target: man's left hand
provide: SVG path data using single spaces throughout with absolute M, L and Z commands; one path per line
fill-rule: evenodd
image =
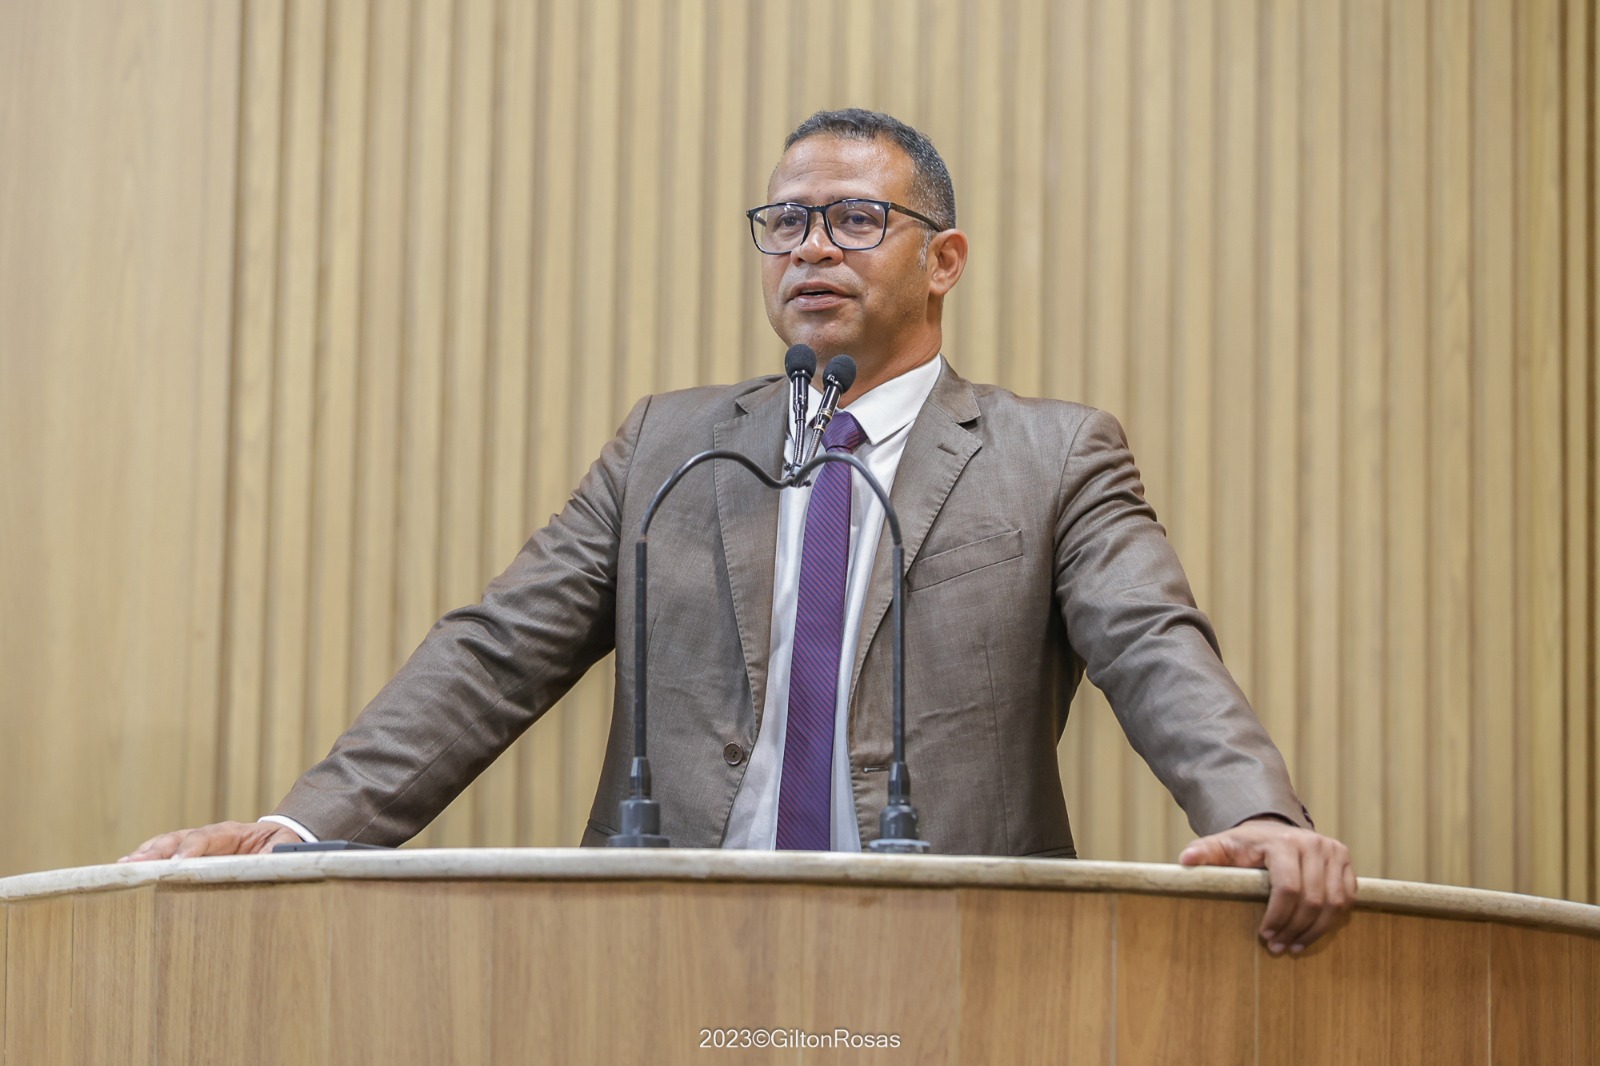
M 1205 865 L 1265 868 L 1269 873 L 1270 896 L 1259 934 L 1273 955 L 1280 955 L 1286 950 L 1298 954 L 1337 925 L 1348 914 L 1357 894 L 1357 883 L 1347 847 L 1339 841 L 1270 817 L 1252 818 L 1231 829 L 1193 841 L 1183 851 L 1178 860 L 1185 866 Z

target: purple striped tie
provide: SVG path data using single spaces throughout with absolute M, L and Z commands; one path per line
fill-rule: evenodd
M 802 554 L 775 846 L 779 849 L 830 850 L 831 774 L 849 552 L 852 468 L 840 463 L 827 463 L 817 472 L 808 507 Z M 840 411 L 828 425 L 821 442 L 828 451 L 853 452 L 866 438 L 853 416 Z

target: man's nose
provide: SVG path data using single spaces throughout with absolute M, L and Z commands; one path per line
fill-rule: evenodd
M 842 250 L 830 239 L 823 217 L 817 214 L 805 238 L 794 250 L 791 255 L 799 261 L 813 264 L 821 262 L 836 262 L 842 259 Z

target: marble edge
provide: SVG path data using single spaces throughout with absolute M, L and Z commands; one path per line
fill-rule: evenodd
M 820 883 L 1109 891 L 1239 900 L 1264 900 L 1269 888 L 1265 871 L 1161 864 L 968 856 L 891 856 L 814 853 L 731 852 L 683 849 L 655 852 L 590 849 L 409 849 L 386 852 L 328 852 L 285 855 L 223 857 L 81 867 L 0 878 L 0 901 L 17 901 L 72 893 L 120 890 L 151 884 L 185 886 L 380 879 L 417 880 L 687 880 Z M 1362 878 L 1357 908 L 1445 918 L 1495 920 L 1600 935 L 1600 907 L 1555 899 L 1456 886 Z

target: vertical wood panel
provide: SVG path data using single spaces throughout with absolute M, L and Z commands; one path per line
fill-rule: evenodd
M 4 903 L 0 905 L 0 1062 L 4 1062 L 7 1054 L 7 1021 L 6 994 L 9 970 L 9 960 L 7 954 L 7 947 L 9 916 L 11 904 Z
M 706 0 L 681 0 L 667 13 L 664 93 L 660 94 L 658 120 L 662 127 L 660 158 L 666 208 L 651 284 L 662 288 L 661 318 L 656 331 L 644 341 L 650 352 L 659 388 L 683 389 L 713 378 L 707 376 L 709 361 L 703 323 L 707 283 L 708 248 L 716 239 L 740 237 L 735 205 L 705 196 L 711 182 L 708 117 L 714 72 L 708 62 L 708 13 Z M 643 158 L 638 165 L 641 172 L 650 168 L 651 160 Z
M 1429 273 L 1429 10 L 1426 2 L 1390 5 L 1386 55 L 1388 121 L 1383 144 L 1388 163 L 1383 232 L 1388 283 L 1384 312 L 1386 357 L 1382 386 L 1385 457 L 1381 473 L 1385 481 L 1380 535 L 1385 537 L 1382 584 L 1385 733 L 1384 796 L 1385 870 L 1398 879 L 1428 879 L 1428 831 L 1431 814 L 1428 766 L 1435 740 L 1429 736 L 1431 699 L 1428 690 L 1430 539 L 1433 533 L 1428 524 L 1429 474 Z M 1393 809 L 1411 812 L 1404 819 L 1389 816 Z
M 960 64 L 974 74 L 975 84 L 989 86 L 986 90 L 965 92 L 960 99 L 960 119 L 966 131 L 956 155 L 966 179 L 959 195 L 959 220 L 979 251 L 962 277 L 961 287 L 971 286 L 961 320 L 967 339 L 950 353 L 956 367 L 976 380 L 993 380 L 1002 362 L 999 344 L 1004 307 L 1006 273 L 1004 255 L 998 254 L 1006 237 L 1006 221 L 1011 211 L 1005 174 L 1008 165 L 1003 138 L 1004 121 L 991 110 L 997 94 L 993 87 L 1002 84 L 1010 67 L 1010 57 L 1005 54 L 1005 27 L 1014 21 L 1008 17 L 993 17 L 966 7 Z
M 6 966 L 11 972 L 38 975 L 38 980 L 8 982 L 4 1007 L 6 1015 L 4 1058 L 5 1063 L 43 1063 L 68 1061 L 73 1028 L 72 1007 L 73 972 L 72 965 L 73 898 L 51 897 L 39 900 L 9 903 L 6 908 L 8 929 Z
M 1392 1013 L 1397 1003 L 1391 989 L 1390 948 L 1395 919 L 1381 913 L 1361 913 L 1331 943 L 1315 945 L 1305 956 L 1260 957 L 1260 1061 L 1307 1064 L 1388 1062 L 1391 1033 L 1410 1024 L 1411 1019 L 1399 1019 Z M 1331 995 L 1335 987 L 1345 994 Z
M 350 693 L 354 659 L 354 577 L 357 572 L 355 528 L 360 412 L 363 259 L 366 126 L 370 23 L 367 3 L 360 1 L 329 6 L 323 134 L 326 146 L 321 188 L 323 221 L 319 257 L 324 269 L 317 341 L 312 504 L 305 707 L 306 726 L 300 760 L 315 759 L 328 749 L 353 715 Z
M 700 282 L 706 346 L 702 361 L 708 380 L 736 380 L 741 366 L 739 299 L 748 283 L 748 256 L 752 253 L 749 229 L 736 214 L 739 204 L 750 206 L 765 202 L 766 184 L 748 185 L 742 180 L 746 158 L 753 152 L 746 138 L 751 125 L 750 98 L 746 88 L 750 76 L 750 6 L 733 0 L 707 0 L 710 7 L 706 28 L 709 72 L 712 79 L 711 98 L 703 119 L 706 129 L 720 131 L 705 142 L 708 183 L 701 196 L 707 228 L 700 238 L 707 246 L 707 263 Z
M 1255 601 L 1258 675 L 1257 689 L 1251 694 L 1259 715 L 1283 753 L 1293 776 L 1300 781 L 1302 714 L 1300 699 L 1299 519 L 1301 486 L 1299 437 L 1300 373 L 1299 345 L 1300 189 L 1299 153 L 1300 77 L 1298 54 L 1300 8 L 1295 4 L 1265 5 L 1262 33 L 1262 250 L 1259 262 L 1259 410 L 1257 477 L 1259 567 Z
M 136 889 L 69 896 L 73 903 L 73 993 L 75 1005 L 95 1003 L 98 1010 L 74 1009 L 70 1037 L 74 1063 L 128 1066 L 154 1062 L 155 1010 L 155 885 L 147 885 Z M 68 1039 L 65 1031 L 54 1034 L 59 1042 Z
M 1562 799 L 1566 820 L 1564 893 L 1578 899 L 1595 899 L 1593 832 L 1597 813 L 1591 788 L 1595 758 L 1592 747 L 1597 725 L 1597 706 L 1591 638 L 1596 625 L 1594 525 L 1595 503 L 1592 480 L 1597 460 L 1590 442 L 1595 414 L 1590 392 L 1598 370 L 1594 340 L 1594 307 L 1587 295 L 1597 264 L 1589 199 L 1594 193 L 1594 117 L 1592 32 L 1595 19 L 1593 5 L 1567 4 L 1560 46 L 1563 50 L 1562 204 L 1565 276 L 1562 280 L 1564 359 L 1563 455 L 1566 463 L 1563 554 L 1567 570 L 1565 581 L 1565 793 Z
M 824 1032 L 836 1026 L 859 1033 L 886 1032 L 902 1034 L 902 1049 L 871 1049 L 862 1056 L 869 1061 L 894 1062 L 907 1050 L 920 1062 L 935 1064 L 956 1062 L 960 1051 L 961 989 L 958 980 L 963 935 L 957 894 L 941 890 L 913 891 L 859 888 L 849 890 L 858 898 L 847 909 L 812 892 L 807 895 L 800 935 L 799 970 L 805 1029 Z M 861 945 L 875 941 L 893 945 L 917 945 L 914 965 L 903 947 L 882 951 L 861 951 Z
M 1473 883 L 1486 888 L 1509 889 L 1515 884 L 1515 723 L 1524 708 L 1515 703 L 1514 501 L 1514 372 L 1512 363 L 1514 314 L 1513 176 L 1512 45 L 1515 39 L 1511 5 L 1501 0 L 1475 0 L 1472 25 L 1473 189 L 1473 551 L 1474 621 L 1473 644 L 1473 765 L 1474 828 Z
M 489 986 L 492 969 L 490 908 L 484 905 L 482 888 L 449 884 L 333 882 L 325 886 L 330 960 L 328 1058 L 333 1062 L 420 1060 L 438 1062 L 489 1062 L 490 1003 L 478 993 Z
M 1480 844 L 1474 830 L 1474 625 L 1475 613 L 1472 508 L 1473 478 L 1473 244 L 1474 240 L 1471 105 L 1471 10 L 1445 0 L 1431 7 L 1429 167 L 1432 190 L 1429 211 L 1429 461 L 1428 478 L 1429 578 L 1429 725 L 1431 757 L 1423 774 L 1429 785 L 1427 877 L 1454 883 L 1471 883 Z
M 1475 1066 L 1488 1060 L 1490 1021 L 1485 1007 L 1488 997 L 1489 927 L 1484 923 L 1413 918 L 1391 919 L 1388 980 L 1390 1030 L 1389 1035 L 1389 1061 L 1397 1063 L 1435 1063 L 1439 1066 Z M 1461 1019 L 1477 1019 L 1474 1025 L 1459 1024 Z
M 305 744 L 311 524 L 313 497 L 314 426 L 320 274 L 321 176 L 324 170 L 323 81 L 327 14 L 325 5 L 314 0 L 290 0 L 286 12 L 279 200 L 275 206 L 279 230 L 277 298 L 268 497 L 269 540 L 266 581 L 266 643 L 263 655 L 263 721 L 261 777 L 256 802 L 263 811 L 292 784 L 308 758 Z
M 1258 217 L 1259 75 L 1258 9 L 1253 0 L 1233 0 L 1218 5 L 1217 42 L 1216 214 L 1214 343 L 1211 410 L 1204 413 L 1214 443 L 1209 481 L 1214 526 L 1208 609 L 1219 631 L 1228 635 L 1222 646 L 1225 661 L 1247 696 L 1255 697 L 1258 674 L 1254 651 L 1254 583 L 1256 578 L 1257 478 L 1251 465 L 1259 430 L 1256 371 Z
M 1044 166 L 1044 117 L 1042 108 L 1007 107 L 1003 117 L 1004 158 L 1010 162 L 1009 194 L 1002 216 L 1002 241 L 1007 253 L 1001 263 L 1005 298 L 996 345 L 1000 379 L 1006 380 L 1011 388 L 1026 395 L 1038 395 L 1042 387 L 1043 333 L 1042 261 L 1046 252 L 1043 241 L 1047 205 Z M 1000 85 L 1012 100 L 1041 100 L 1048 82 L 1046 66 L 1046 0 L 1019 0 L 1018 12 L 1005 24 L 1006 55 L 1011 57 L 1010 77 Z
M 284 6 L 267 0 L 253 0 L 246 5 L 243 31 L 239 144 L 238 233 L 235 254 L 235 310 L 231 401 L 228 550 L 227 559 L 224 718 L 218 751 L 223 763 L 223 809 L 242 818 L 261 805 L 260 768 L 263 759 L 266 619 L 270 517 L 271 432 L 280 227 L 276 207 L 279 197 Z
M 495 982 L 492 992 L 492 1062 L 523 1059 L 541 1034 L 558 1034 L 554 1043 L 538 1050 L 555 1062 L 689 1058 L 701 1027 L 804 1027 L 811 1017 L 805 968 L 794 964 L 803 955 L 804 888 L 776 885 L 756 894 L 737 886 L 705 889 L 723 898 L 673 898 L 647 885 L 550 884 L 532 895 L 515 889 L 494 893 L 496 928 L 505 931 L 495 941 Z M 574 1001 L 573 988 L 610 991 Z M 551 957 L 567 960 L 566 971 L 540 964 Z M 774 1054 L 768 1061 L 795 1061 L 792 1055 Z M 642 928 L 661 933 L 640 938 Z
M 155 902 L 156 1063 L 244 1061 L 315 1064 L 328 1063 L 330 964 L 326 884 L 286 884 L 265 889 L 254 886 L 233 891 L 208 888 L 159 890 Z M 239 965 L 246 958 L 256 961 L 255 967 Z M 271 958 L 270 969 L 260 961 Z
M 1385 404 L 1396 399 L 1386 393 L 1385 298 L 1389 281 L 1385 271 L 1386 113 L 1385 12 L 1380 0 L 1358 0 L 1344 5 L 1344 89 L 1342 198 L 1345 250 L 1342 265 L 1341 452 L 1338 460 L 1341 477 L 1339 524 L 1339 606 L 1342 719 L 1340 761 L 1341 787 L 1348 798 L 1341 808 L 1341 831 L 1362 843 L 1356 853 L 1365 862 L 1387 865 L 1385 764 L 1371 753 L 1388 749 L 1384 698 L 1387 639 L 1384 608 L 1386 570 L 1384 489 L 1387 448 Z
M 618 218 L 616 296 L 620 310 L 617 368 L 619 382 L 627 382 L 626 395 L 616 394 L 610 413 L 614 426 L 616 408 L 629 403 L 639 394 L 661 390 L 658 350 L 662 307 L 661 281 L 668 275 L 660 269 L 659 251 L 666 237 L 671 211 L 671 172 L 663 167 L 667 136 L 663 129 L 664 84 L 670 69 L 663 54 L 667 4 L 647 2 L 634 4 L 625 11 L 624 32 L 629 51 L 623 78 L 621 165 Z M 657 211 L 645 206 L 658 203 Z
M 1576 1063 L 1591 1062 L 1600 1057 L 1600 938 L 1573 938 L 1570 944 L 1572 976 L 1572 1061 Z
M 1338 533 L 1345 504 L 1339 459 L 1343 430 L 1341 372 L 1346 344 L 1343 334 L 1343 256 L 1344 250 L 1342 112 L 1343 27 L 1339 7 L 1310 0 L 1301 9 L 1300 63 L 1303 74 L 1301 105 L 1301 285 L 1322 298 L 1302 302 L 1300 333 L 1301 484 L 1299 604 L 1304 621 L 1298 658 L 1302 668 L 1299 696 L 1305 728 L 1298 733 L 1300 778 L 1304 800 L 1324 832 L 1347 833 L 1342 739 L 1350 706 L 1345 694 L 1345 666 L 1340 619 L 1341 590 L 1344 578 Z M 1363 852 L 1364 840 L 1352 840 L 1357 861 L 1380 861 L 1379 856 Z
M 1589 547 L 1590 573 L 1589 591 L 1590 645 L 1578 653 L 1588 659 L 1591 699 L 1589 712 L 1590 730 L 1586 810 L 1590 812 L 1587 841 L 1590 876 L 1589 902 L 1600 903 L 1600 119 L 1595 116 L 1600 109 L 1600 16 L 1590 21 L 1588 29 L 1588 99 L 1583 105 L 1589 121 L 1587 142 L 1590 200 L 1588 240 L 1591 267 L 1589 300 L 1591 329 L 1587 364 L 1594 369 L 1590 379 L 1588 412 L 1589 500 Z
M 1564 498 L 1562 419 L 1561 284 L 1560 48 L 1556 0 L 1530 0 L 1517 6 L 1515 70 L 1516 122 L 1515 214 L 1516 322 L 1516 587 L 1518 708 L 1517 723 L 1517 883 L 1541 894 L 1559 895 L 1562 889 L 1564 766 L 1564 632 L 1565 579 L 1562 551 L 1563 522 L 1559 510 L 1541 503 Z
M 1255 1062 L 1258 947 L 1254 933 L 1262 910 L 1257 904 L 1208 902 L 1151 896 L 1120 895 L 1115 898 L 1115 1046 L 1113 1060 L 1120 1064 L 1167 1063 L 1178 1061 L 1245 1064 Z
M 192 447 L 197 471 L 189 491 L 193 511 L 187 565 L 193 577 L 189 623 L 183 647 L 188 663 L 185 724 L 180 775 L 181 811 L 177 824 L 196 825 L 212 820 L 219 807 L 219 741 L 225 716 L 219 702 L 223 687 L 227 525 L 229 517 L 229 423 L 231 382 L 228 352 L 234 309 L 234 280 L 230 269 L 234 250 L 238 151 L 242 4 L 207 4 L 209 27 L 206 68 L 212 75 L 205 96 L 208 103 L 208 126 L 200 155 L 205 159 L 205 186 L 197 201 L 206 230 L 201 262 L 214 266 L 200 270 L 195 289 L 199 306 L 207 309 L 200 320 L 194 379 L 198 386 Z M 140 815 L 125 829 L 118 827 L 118 842 L 147 839 L 150 823 Z M 101 841 L 74 835 L 88 857 L 102 856 Z M 125 795 L 147 794 L 146 774 L 153 761 L 140 768 L 140 785 L 123 790 Z M 134 799 L 126 807 L 130 814 L 144 807 Z M 0 854 L 0 869 L 7 868 L 5 857 Z
M 960 894 L 961 948 L 960 1059 L 964 1062 L 994 1061 L 999 1048 L 1027 1046 L 1037 1055 L 1044 1049 L 1022 1037 L 1045 1016 L 1069 1018 L 1074 1038 L 1069 1061 L 1086 1064 L 1112 1062 L 1112 1017 L 1104 1009 L 1106 990 L 1112 986 L 1114 899 L 1110 894 L 1084 894 L 1069 898 L 1043 893 L 968 891 Z M 1027 983 L 1029 997 L 995 995 L 1002 974 L 1035 974 Z M 1061 1061 L 1062 1049 L 1050 1049 L 1051 1059 L 1038 1057 L 1021 1061 Z
M 1570 959 L 1572 945 L 1579 939 L 1562 933 L 1495 925 L 1490 928 L 1490 956 L 1491 1062 L 1498 1064 L 1531 1063 L 1558 1065 L 1571 1062 L 1574 987 Z
M 410 5 L 379 3 L 372 6 L 367 45 L 369 53 L 368 92 L 365 127 L 360 348 L 358 378 L 359 397 L 352 572 L 354 626 L 350 642 L 349 714 L 369 700 L 396 666 L 397 631 L 396 568 L 400 392 L 407 331 L 405 283 L 407 232 L 406 217 L 413 13 Z
M 456 29 L 450 0 L 415 0 L 411 41 L 406 179 L 402 362 L 400 371 L 398 451 L 393 588 L 394 619 L 392 661 L 398 663 L 415 647 L 441 612 L 441 530 L 448 517 L 441 510 L 447 330 L 449 326 L 451 131 L 451 105 Z M 435 832 L 422 835 L 425 843 L 443 842 Z
M 771 371 L 779 348 L 764 319 L 742 209 L 760 198 L 784 133 L 818 106 L 885 106 L 930 133 L 951 163 L 973 260 L 948 309 L 947 355 L 969 377 L 1106 406 L 1125 423 L 1149 491 L 1239 677 L 1282 746 L 1319 825 L 1348 838 L 1362 871 L 1595 898 L 1596 838 L 1597 337 L 1594 10 L 1580 1 L 1224 0 L 1071 3 L 883 0 L 788 9 L 723 0 L 282 2 L 190 6 L 67 2 L 0 7 L 0 133 L 15 164 L 0 167 L 0 286 L 1 594 L 6 701 L 0 791 L 26 797 L 79 773 L 85 786 L 6 840 L 0 871 L 95 859 L 181 821 L 257 815 L 349 721 L 444 609 L 469 600 L 561 502 L 629 405 L 642 393 Z M 583 824 L 607 730 L 612 685 L 604 664 L 423 838 L 434 844 L 572 843 Z M 1099 693 L 1084 689 L 1059 758 L 1083 850 L 1100 858 L 1171 859 L 1188 835 L 1180 814 L 1129 750 Z M 93 671 L 72 634 L 97 631 Z

